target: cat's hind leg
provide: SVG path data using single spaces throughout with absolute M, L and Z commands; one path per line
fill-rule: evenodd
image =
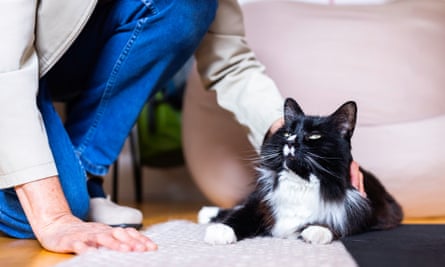
M 244 205 L 235 207 L 235 208 L 229 210 L 225 210 L 217 215 L 216 220 L 211 220 L 218 223 L 212 223 L 207 227 L 205 237 L 205 242 L 212 244 L 227 244 L 235 242 L 242 239 L 267 234 L 267 225 L 264 221 L 265 217 L 261 214 L 261 210 L 257 201 L 250 201 Z M 220 219 L 219 214 L 225 214 Z
M 199 224 L 206 224 L 212 222 L 217 216 L 220 210 L 221 209 L 215 206 L 203 206 L 198 213 L 198 217 L 197 220 Z
M 229 214 L 236 210 L 241 208 L 243 206 L 239 205 L 229 209 L 224 209 L 214 206 L 206 206 L 202 207 L 198 213 L 198 217 L 197 220 L 199 224 L 205 224 L 213 222 L 219 222 L 225 219 L 228 215 Z

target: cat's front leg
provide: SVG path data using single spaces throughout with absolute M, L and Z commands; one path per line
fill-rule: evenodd
M 332 242 L 334 238 L 334 236 L 332 232 L 328 227 L 317 225 L 311 225 L 307 227 L 300 233 L 301 238 L 306 242 L 314 244 L 328 244 Z
M 238 240 L 235 233 L 232 227 L 229 226 L 222 223 L 214 223 L 212 224 L 211 224 L 206 228 L 204 240 L 206 243 L 214 245 L 222 245 L 234 243 Z
M 221 223 L 227 215 L 232 209 L 222 209 L 218 207 L 210 206 L 205 206 L 198 212 L 198 223 L 202 224 L 206 224 L 210 223 L 210 225 L 206 228 L 204 240 L 207 243 L 215 245 L 220 245 L 234 243 L 238 240 L 237 239 L 234 230 L 229 226 Z M 238 206 L 233 209 L 239 208 Z
M 218 222 L 221 222 L 230 210 L 224 210 L 218 207 L 210 206 L 205 206 L 198 212 L 198 223 L 205 224 L 212 223 L 206 228 L 204 240 L 207 243 L 215 245 L 220 244 L 228 244 L 236 242 L 237 240 L 234 230 L 229 226 Z

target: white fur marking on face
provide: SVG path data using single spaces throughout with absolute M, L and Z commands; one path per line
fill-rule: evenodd
M 287 144 L 285 144 L 283 148 L 283 154 L 284 156 L 288 156 L 290 154 L 291 156 L 295 156 L 295 147 L 291 146 L 290 146 Z
M 290 136 L 285 140 L 290 141 L 294 141 L 296 139 L 297 135 L 292 135 Z
M 333 239 L 333 235 L 331 231 L 327 228 L 322 226 L 315 225 L 311 225 L 306 228 L 301 232 L 301 236 L 303 240 L 309 243 L 316 244 L 326 244 L 331 243 Z
M 216 224 L 212 224 L 210 225 L 206 228 L 204 241 L 207 243 L 214 245 L 222 245 L 226 244 L 235 243 L 237 240 L 236 236 L 233 230 L 230 226 L 225 225 L 225 224 L 218 223 Z
M 203 206 L 198 213 L 198 223 L 200 224 L 204 224 L 208 223 L 218 214 L 219 210 L 219 208 L 218 207 L 208 206 Z
M 289 145 L 285 144 L 287 145 L 284 145 L 283 150 L 283 154 L 284 156 L 288 156 L 291 152 L 290 153 L 290 149 Z

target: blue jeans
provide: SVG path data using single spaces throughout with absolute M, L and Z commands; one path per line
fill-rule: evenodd
M 45 124 L 49 141 L 57 166 L 60 180 L 66 197 L 73 213 L 81 219 L 86 219 L 89 207 L 89 199 L 86 187 L 86 172 L 95 175 L 105 175 L 109 167 L 116 159 L 144 104 L 157 90 L 165 85 L 192 55 L 213 20 L 217 6 L 217 0 L 115 0 L 99 4 L 85 28 L 67 52 L 45 77 L 41 79 L 37 102 Z M 34 236 L 13 189 L 0 190 L 0 231 L 17 238 L 33 238 Z M 62 101 L 67 103 L 67 117 L 64 125 L 53 107 L 53 101 Z

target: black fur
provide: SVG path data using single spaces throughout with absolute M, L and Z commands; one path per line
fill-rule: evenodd
M 318 178 L 320 185 L 320 202 L 323 206 L 331 203 L 344 207 L 346 219 L 341 224 L 337 223 L 328 215 L 309 221 L 294 230 L 297 234 L 310 225 L 321 225 L 327 227 L 333 234 L 335 238 L 370 230 L 387 229 L 397 226 L 401 222 L 403 215 L 401 207 L 372 174 L 362 169 L 367 198 L 358 197 L 350 181 L 350 167 L 352 160 L 350 140 L 354 131 L 357 109 L 355 102 L 350 101 L 344 104 L 329 116 L 306 116 L 300 107 L 294 100 L 289 98 L 285 101 L 284 109 L 285 125 L 274 134 L 265 140 L 261 149 L 261 156 L 258 169 L 258 179 L 255 191 L 239 206 L 233 209 L 220 210 L 217 216 L 212 220 L 229 226 L 234 230 L 237 240 L 260 235 L 272 235 L 272 229 L 277 222 L 277 218 L 274 213 L 276 203 L 267 200 L 268 195 L 278 188 L 279 183 L 279 174 L 283 171 L 290 171 L 298 175 L 302 179 L 309 182 L 311 175 Z M 284 148 L 293 149 L 294 153 L 286 155 Z M 349 199 L 347 194 L 356 196 Z M 332 212 L 328 209 L 326 213 Z

